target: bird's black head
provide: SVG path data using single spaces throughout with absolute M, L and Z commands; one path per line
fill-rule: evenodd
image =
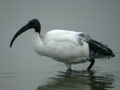
M 29 21 L 28 24 L 29 28 L 34 28 L 36 30 L 34 31 L 40 33 L 41 28 L 40 21 L 39 23 L 38 19 L 33 19 Z
M 41 26 L 40 23 L 37 19 L 33 19 L 31 20 L 19 30 L 17 32 L 12 39 L 10 45 L 11 48 L 12 46 L 12 45 L 15 39 L 21 34 L 26 31 L 30 29 L 34 29 L 36 33 L 37 31 L 39 34 L 41 30 Z

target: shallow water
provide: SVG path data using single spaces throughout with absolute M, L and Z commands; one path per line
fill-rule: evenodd
M 52 61 L 47 62 L 46 65 L 48 64 L 52 64 L 48 68 L 44 66 L 38 71 L 34 71 L 34 69 L 28 72 L 10 72 L 0 73 L 0 89 L 3 90 L 119 90 L 120 86 L 120 69 L 117 68 L 120 68 L 119 55 L 113 59 L 109 60 L 102 60 L 96 61 L 96 63 L 93 69 L 90 71 L 85 70 L 88 64 L 87 63 L 82 65 L 74 65 L 73 67 L 73 71 L 66 71 L 65 65 Z M 45 68 L 44 69 L 44 70 L 41 69 Z
M 120 90 L 120 32 L 120 0 L 0 0 L 0 90 Z M 34 18 L 36 18 L 40 20 L 42 27 L 41 31 L 43 34 L 48 31 L 54 29 L 59 29 L 72 30 L 82 32 L 88 34 L 93 38 L 108 45 L 115 53 L 116 57 L 109 60 L 97 60 L 91 72 L 86 71 L 87 66 L 88 68 L 89 63 L 75 65 L 71 68 L 74 70 L 70 72 L 66 71 L 66 68 L 64 64 L 54 61 L 49 58 L 40 56 L 35 53 L 32 48 L 31 42 L 33 31 L 31 30 L 25 33 L 16 39 L 15 43 L 11 49 L 9 47 L 10 41 L 15 33 L 19 29 L 29 21 Z

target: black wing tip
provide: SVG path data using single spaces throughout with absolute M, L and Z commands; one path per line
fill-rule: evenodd
M 115 54 L 112 54 L 111 57 L 115 57 Z
M 110 58 L 111 57 L 115 57 L 115 54 L 113 52 L 107 45 L 103 44 L 100 42 L 93 40 L 89 40 L 89 42 L 88 42 L 91 50 L 96 57 L 102 58 L 106 58 L 106 57 Z

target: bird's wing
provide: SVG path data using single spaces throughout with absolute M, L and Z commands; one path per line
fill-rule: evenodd
M 93 39 L 88 35 L 86 35 L 83 33 L 84 34 L 80 34 L 81 39 L 87 42 L 89 46 L 90 52 L 91 50 L 92 57 L 97 58 L 104 58 L 109 57 L 107 58 L 112 57 L 114 56 L 114 54 L 110 48 L 106 45 Z
M 44 40 L 46 44 L 47 42 L 52 41 L 54 40 L 55 41 L 62 42 L 66 42 L 64 41 L 69 42 L 76 44 L 80 44 L 80 42 L 82 39 L 80 36 L 80 34 L 84 33 L 82 32 L 78 32 L 63 30 L 53 30 L 47 33 L 46 34 L 44 39 L 46 40 Z
M 89 47 L 92 53 L 92 56 L 96 58 L 104 58 L 108 57 L 109 58 L 114 56 L 114 53 L 112 51 L 107 45 L 103 44 L 102 43 L 95 40 L 89 40 L 88 43 L 89 43 Z
M 72 32 L 74 33 L 70 32 L 65 32 L 67 31 L 63 32 L 64 31 L 60 32 L 59 31 L 59 35 L 57 31 L 57 35 L 55 32 L 50 34 L 49 32 L 48 35 L 45 37 L 44 42 L 45 46 L 47 50 L 47 53 L 49 53 L 50 57 L 58 57 L 64 59 L 80 58 L 87 57 L 89 56 L 89 52 L 88 45 L 87 43 L 83 41 L 82 43 L 84 43 L 84 45 L 82 44 L 80 44 L 80 35 L 79 37 L 80 32 Z

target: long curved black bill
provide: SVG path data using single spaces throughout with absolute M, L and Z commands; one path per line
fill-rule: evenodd
M 13 43 L 18 36 L 29 29 L 30 29 L 29 24 L 27 24 L 24 26 L 17 32 L 16 33 L 12 39 L 10 43 L 10 49 L 12 47 Z

